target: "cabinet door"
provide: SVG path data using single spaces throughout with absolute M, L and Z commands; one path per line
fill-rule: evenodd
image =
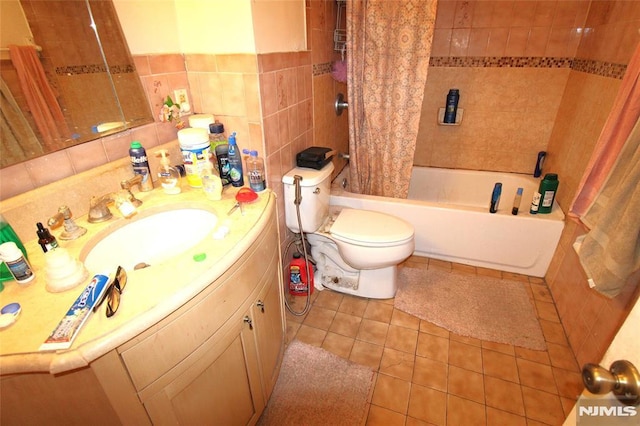
M 245 425 L 256 421 L 263 408 L 264 403 L 260 397 L 255 401 L 251 394 L 257 390 L 252 386 L 251 379 L 253 367 L 248 365 L 240 333 L 240 329 L 236 329 L 234 338 L 224 351 L 216 356 L 216 351 L 212 350 L 211 355 L 202 358 L 152 398 L 144 403 L 154 425 L 170 424 L 191 425 Z
M 255 326 L 255 338 L 263 383 L 263 389 L 265 400 L 269 399 L 279 373 L 279 367 L 284 351 L 284 327 L 283 314 L 284 316 L 282 293 L 280 286 L 281 281 L 278 268 L 270 268 L 271 270 L 264 288 L 252 309 Z

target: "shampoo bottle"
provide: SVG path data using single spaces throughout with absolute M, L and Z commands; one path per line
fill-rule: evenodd
M 490 205 L 490 210 L 489 208 L 490 213 L 496 213 L 498 210 L 499 203 L 501 195 L 502 189 L 502 183 L 500 182 L 496 182 L 498 183 L 495 183 L 491 198 Z
M 160 157 L 160 165 L 157 172 L 158 179 L 163 189 L 166 194 L 177 194 L 181 192 L 181 178 L 180 174 L 176 168 L 171 166 L 169 155 L 167 150 L 161 150 L 156 153 L 156 157 Z
M 549 213 L 551 212 L 553 204 L 558 187 L 559 183 L 557 174 L 551 173 L 547 173 L 544 177 L 540 184 L 538 192 L 540 194 L 540 198 L 538 212 L 542 214 Z
M 459 99 L 460 95 L 458 89 L 450 89 L 446 98 L 446 104 L 443 123 L 452 124 L 456 123 L 456 118 Z
M 243 174 L 242 159 L 241 154 L 236 142 L 236 133 L 234 132 L 229 136 L 228 143 L 228 150 L 229 172 L 229 178 L 232 186 L 237 187 L 242 187 L 244 184 Z

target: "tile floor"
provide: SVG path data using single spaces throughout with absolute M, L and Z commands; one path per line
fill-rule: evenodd
M 550 294 L 543 279 L 511 274 L 419 257 L 412 257 L 399 267 L 448 268 L 452 273 L 485 274 L 527 282 L 548 347 L 547 351 L 537 351 L 457 335 L 435 325 L 395 309 L 392 300 L 379 300 L 359 298 L 327 290 L 313 292 L 311 309 L 303 318 L 287 313 L 287 343 L 294 339 L 321 347 L 343 358 L 368 366 L 378 372 L 372 395 L 366 425 L 397 425 L 561 425 L 583 388 L 579 367 L 570 348 Z M 296 310 L 302 310 L 305 298 L 288 296 Z

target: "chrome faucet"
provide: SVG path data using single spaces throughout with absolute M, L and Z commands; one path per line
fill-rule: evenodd
M 77 225 L 72 218 L 72 214 L 68 206 L 64 205 L 59 207 L 58 212 L 48 220 L 47 224 L 51 229 L 55 229 L 64 223 L 64 231 L 60 234 L 60 239 L 65 240 L 73 240 L 78 238 L 87 232 L 86 228 Z
M 93 196 L 90 201 L 90 207 L 88 215 L 88 222 L 93 223 L 97 223 L 109 220 L 114 216 L 109 209 L 108 205 L 115 201 L 113 193 L 109 193 L 99 197 Z
M 121 189 L 128 191 L 128 201 L 132 203 L 135 207 L 139 207 L 142 203 L 142 201 L 136 198 L 131 191 L 131 188 L 136 185 L 140 188 L 142 181 L 143 176 L 138 174 L 133 177 L 127 180 L 122 180 L 120 183 Z

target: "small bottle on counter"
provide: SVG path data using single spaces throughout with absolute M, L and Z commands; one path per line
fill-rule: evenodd
M 230 136 L 228 140 L 228 151 L 229 173 L 229 178 L 232 186 L 236 187 L 240 187 L 244 186 L 244 182 L 242 160 L 241 153 L 236 141 L 236 134 L 234 131 Z
M 21 284 L 27 283 L 31 281 L 36 277 L 28 261 L 18 247 L 15 242 L 6 242 L 0 245 L 0 258 L 7 266 L 11 274 L 16 281 Z
M 146 152 L 139 141 L 135 141 L 131 143 L 129 152 L 131 164 L 135 175 L 142 175 L 142 181 L 140 185 L 140 190 L 144 192 L 153 191 L 153 182 L 151 177 L 151 173 Z
M 156 153 L 156 156 L 160 157 L 160 165 L 157 172 L 157 176 L 163 190 L 167 194 L 177 194 L 181 192 L 181 177 L 179 171 L 174 167 L 170 165 L 170 160 L 168 150 L 161 150 Z
M 249 180 L 250 188 L 256 192 L 260 192 L 266 190 L 265 170 L 264 161 L 258 154 L 257 150 L 251 150 L 243 149 L 243 153 L 249 155 L 246 161 L 247 173 Z
M 38 222 L 37 225 L 37 230 L 38 242 L 42 249 L 45 253 L 51 250 L 55 249 L 59 247 L 58 243 L 56 239 L 50 232 L 48 228 L 44 227 L 42 223 Z

